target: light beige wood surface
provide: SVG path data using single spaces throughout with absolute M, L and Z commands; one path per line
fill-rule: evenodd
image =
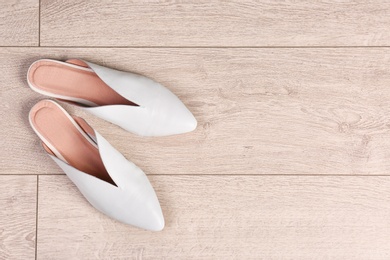
M 5 0 L 0 2 L 0 260 L 17 259 L 241 259 L 390 259 L 390 2 L 382 0 L 308 1 L 117 1 Z M 103 215 L 90 206 L 71 182 L 43 151 L 28 122 L 28 111 L 36 102 L 44 98 L 28 88 L 26 80 L 27 69 L 32 62 L 41 58 L 82 58 L 103 65 L 148 76 L 168 87 L 186 104 L 198 120 L 198 128 L 194 132 L 178 136 L 149 138 L 138 137 L 69 105 L 63 105 L 69 112 L 83 117 L 115 147 L 147 173 L 159 197 L 166 221 L 166 228 L 161 232 L 149 232 L 119 223 Z
M 82 1 L 41 0 L 41 45 L 46 46 L 232 46 L 390 46 L 390 1 L 382 0 L 367 1 L 363 0 L 355 1 L 243 1 L 239 0 L 229 1 L 147 1 Z
M 8 260 L 15 259 L 34 259 L 35 255 L 36 223 L 36 205 L 37 183 L 37 176 L 8 176 L 0 175 L 0 249 L 0 259 Z
M 38 46 L 39 38 L 39 29 L 38 31 L 39 23 L 39 0 L 0 0 L 0 46 Z
M 150 49 L 109 49 L 9 48 L 0 50 L 0 68 L 7 76 L 0 79 L 2 93 L 0 102 L 2 107 L 1 120 L 7 127 L 0 128 L 0 138 L 5 141 L 4 149 L 8 159 L 0 161 L 5 173 L 18 174 L 22 167 L 25 173 L 40 174 L 61 172 L 47 157 L 29 126 L 27 118 L 28 111 L 35 102 L 44 97 L 35 93 L 27 87 L 25 77 L 28 66 L 34 60 L 45 57 L 60 58 L 80 57 L 114 68 L 141 73 L 162 83 L 178 95 L 194 114 L 199 124 L 195 132 L 171 137 L 149 138 L 138 137 L 91 115 L 83 113 L 71 106 L 65 106 L 69 111 L 82 116 L 128 158 L 150 174 L 388 174 L 390 170 L 390 75 L 389 71 L 390 57 L 388 48 L 316 49 Z
M 88 204 L 69 180 L 64 176 L 40 176 L 39 191 L 39 216 L 38 259 L 386 259 L 390 258 L 390 177 L 256 176 L 154 176 L 150 178 L 160 199 L 166 222 L 166 228 L 161 232 L 147 232 L 121 224 L 99 213 Z

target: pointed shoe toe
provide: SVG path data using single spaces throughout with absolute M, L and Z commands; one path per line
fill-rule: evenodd
M 148 205 L 139 210 L 140 215 L 136 221 L 134 221 L 133 216 L 128 218 L 122 222 L 132 225 L 135 225 L 130 223 L 133 223 L 138 222 L 137 226 L 146 230 L 153 231 L 159 231 L 163 230 L 165 226 L 165 222 L 162 211 L 158 202 L 159 201 L 157 201 L 152 204 Z
M 181 109 L 183 110 L 179 110 L 174 114 L 173 115 L 173 119 L 171 120 L 172 124 L 171 129 L 171 134 L 182 134 L 194 131 L 196 129 L 197 125 L 197 121 L 191 112 L 185 107 Z

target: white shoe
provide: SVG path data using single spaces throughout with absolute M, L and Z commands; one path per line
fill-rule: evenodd
M 163 136 L 184 133 L 192 131 L 196 128 L 197 122 L 193 115 L 179 99 L 179 98 L 162 85 L 146 77 L 137 74 L 115 70 L 77 59 L 69 60 L 65 62 L 47 59 L 42 59 L 33 63 L 28 70 L 27 81 L 30 87 L 38 93 L 77 105 L 89 112 L 112 123 L 116 124 L 128 131 L 143 136 Z
M 56 102 L 49 100 L 44 100 L 37 103 L 31 110 L 29 114 L 30 124 L 42 141 L 44 147 L 48 154 L 62 169 L 73 182 L 88 201 L 97 209 L 103 213 L 121 222 L 149 230 L 158 231 L 164 229 L 164 219 L 159 202 L 154 190 L 144 172 L 115 149 L 97 132 L 93 129 L 81 118 L 71 116 L 60 106 Z

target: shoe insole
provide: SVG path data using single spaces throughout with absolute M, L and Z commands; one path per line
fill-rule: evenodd
M 68 163 L 68 164 L 81 171 L 96 177 L 111 184 L 115 185 L 104 166 L 97 147 L 93 139 L 87 136 L 92 134 L 93 130 L 85 122 L 79 124 L 54 102 L 48 100 L 44 100 L 37 103 L 31 110 L 29 115 L 32 127 L 44 143 L 45 149 L 49 148 L 52 154 Z M 84 132 L 82 128 L 89 127 L 91 131 Z M 80 118 L 74 118 L 81 123 Z
M 87 106 L 120 105 L 130 105 L 135 106 L 137 105 L 121 96 L 106 84 L 90 69 L 88 67 L 86 63 L 80 60 L 74 59 L 63 62 L 52 60 L 40 60 L 34 63 L 29 70 L 28 77 L 29 82 L 38 90 L 51 97 L 63 99 L 68 101 L 80 103 Z

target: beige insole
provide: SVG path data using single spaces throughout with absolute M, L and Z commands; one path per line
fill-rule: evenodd
M 50 93 L 47 95 L 58 98 L 58 95 L 64 96 L 62 99 L 74 102 L 78 102 L 84 105 L 91 105 L 90 102 L 99 106 L 108 105 L 130 105 L 135 106 L 137 105 L 129 101 L 117 93 L 101 80 L 94 71 L 84 70 L 89 66 L 81 60 L 73 59 L 66 62 L 59 62 L 48 60 L 40 60 L 33 64 L 28 73 L 28 80 L 35 88 Z M 80 101 L 80 99 L 89 101 L 89 103 Z M 73 64 L 73 66 L 69 66 L 69 64 Z
M 92 129 L 86 123 L 83 119 L 75 117 L 76 122 L 72 122 L 71 120 L 59 106 L 53 102 L 46 100 L 38 102 L 31 110 L 30 115 L 30 121 L 33 127 L 43 141 L 45 149 L 50 152 L 49 147 L 53 147 L 51 153 L 55 155 L 59 154 L 65 159 L 68 164 L 81 171 L 87 173 L 112 184 L 115 185 L 105 168 L 101 159 L 98 149 L 94 146 L 94 142 L 88 135 L 93 135 L 94 133 Z M 85 137 L 75 125 L 77 123 L 86 133 Z

